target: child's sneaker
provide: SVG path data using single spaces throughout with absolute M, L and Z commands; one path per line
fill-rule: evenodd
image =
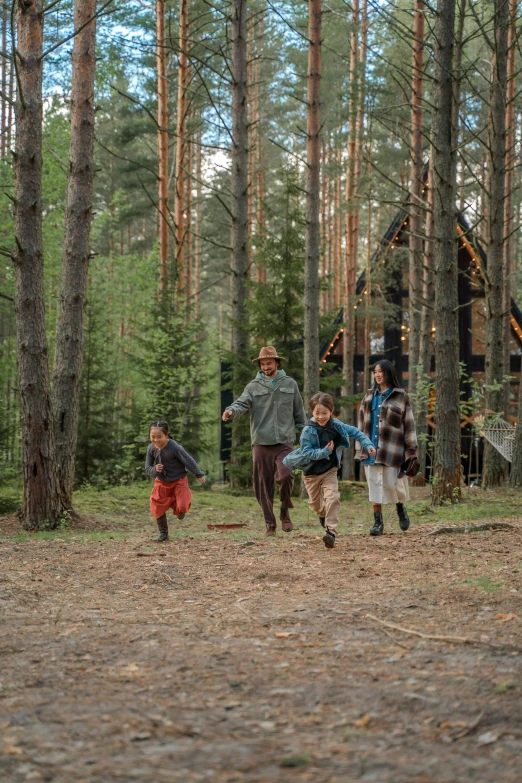
M 333 531 L 327 530 L 325 534 L 322 539 L 324 543 L 326 548 L 334 548 L 335 542 L 335 534 Z

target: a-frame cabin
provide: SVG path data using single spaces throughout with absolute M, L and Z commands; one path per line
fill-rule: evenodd
M 409 240 L 408 229 L 409 215 L 406 207 L 399 210 L 375 251 L 370 266 L 372 301 L 370 313 L 369 345 L 370 367 L 380 359 L 387 358 L 394 363 L 404 388 L 408 387 L 408 250 Z M 480 385 L 485 379 L 485 297 L 481 270 L 487 267 L 486 253 L 472 232 L 464 216 L 460 212 L 456 217 L 459 240 L 458 251 L 459 279 L 458 287 L 459 307 L 458 315 L 460 346 L 460 358 L 466 377 L 475 379 Z M 518 417 L 518 391 L 521 369 L 522 347 L 522 313 L 512 298 L 511 305 L 510 356 L 510 371 L 509 418 L 513 423 Z M 344 331 L 342 327 L 343 315 L 342 309 L 334 321 L 339 327 L 335 337 L 321 346 L 321 360 L 327 372 L 342 372 Z M 365 339 L 365 317 L 356 317 L 354 369 L 354 394 L 365 391 L 364 374 L 365 354 L 369 351 Z M 362 272 L 357 282 L 355 306 L 363 313 L 366 299 L 366 272 Z M 469 455 L 474 434 L 471 427 L 463 426 L 462 450 Z M 467 382 L 463 387 L 463 397 L 468 398 L 470 386 Z M 430 366 L 434 371 L 434 356 Z

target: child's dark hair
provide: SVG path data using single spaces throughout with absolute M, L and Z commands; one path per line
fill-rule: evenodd
M 152 422 L 149 428 L 149 433 L 152 428 L 159 428 L 163 431 L 165 435 L 169 435 L 169 426 L 167 422 L 165 421 L 156 421 Z
M 330 394 L 318 392 L 310 399 L 309 404 L 310 409 L 312 413 L 317 405 L 321 405 L 325 407 L 333 414 L 335 403 L 334 398 Z

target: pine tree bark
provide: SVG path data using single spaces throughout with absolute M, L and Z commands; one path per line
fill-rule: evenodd
M 178 59 L 178 87 L 176 139 L 175 182 L 174 215 L 175 235 L 175 265 L 178 296 L 182 295 L 184 291 L 186 282 L 185 267 L 186 262 L 185 258 L 186 226 L 185 215 L 187 195 L 187 165 L 188 155 L 187 122 L 188 103 L 187 98 L 189 75 L 189 59 L 188 55 L 189 39 L 188 0 L 180 0 L 179 44 Z
M 433 147 L 430 145 L 429 166 L 426 187 L 426 198 L 427 206 L 425 226 L 424 263 L 422 282 L 421 334 L 420 338 L 419 359 L 423 374 L 427 379 L 431 373 L 431 362 L 433 351 L 433 313 L 432 304 L 434 300 L 434 270 L 433 215 L 434 202 L 433 183 Z M 430 401 L 426 393 L 417 401 L 416 414 L 416 427 L 419 445 L 418 450 L 418 456 L 420 464 L 419 477 L 415 483 L 423 485 L 426 472 L 427 456 L 428 420 Z
M 504 373 L 504 350 L 503 341 L 505 333 L 503 310 L 504 268 L 505 169 L 506 137 L 507 46 L 508 42 L 509 6 L 506 0 L 495 0 L 494 30 L 495 46 L 490 97 L 489 137 L 488 147 L 490 158 L 490 243 L 488 249 L 488 266 L 484 275 L 486 300 L 486 345 L 485 350 L 486 408 L 497 413 L 504 412 L 504 391 L 502 384 Z M 484 450 L 483 485 L 487 487 L 500 486 L 505 480 L 508 470 L 507 463 L 487 441 Z
M 44 271 L 42 227 L 42 82 L 43 0 L 33 0 L 29 3 L 17 4 L 16 13 L 18 37 L 18 56 L 19 88 L 16 105 L 15 207 L 15 306 L 17 325 L 17 346 L 22 434 L 24 491 L 23 498 L 23 523 L 27 529 L 37 529 L 42 525 L 57 526 L 61 515 L 62 505 L 58 477 L 51 399 L 44 303 Z
M 324 288 L 324 282 L 327 274 L 328 232 L 328 227 L 327 208 L 328 204 L 327 195 L 327 178 L 325 173 L 327 162 L 327 148 L 323 138 L 320 147 L 320 169 L 321 173 L 320 180 L 320 248 L 319 281 L 319 292 L 320 302 L 319 311 L 320 315 L 324 315 L 326 308 L 326 300 L 327 292 Z
M 95 16 L 97 0 L 76 0 L 74 22 L 75 30 L 81 31 L 75 37 L 72 58 L 71 126 L 70 156 L 60 299 L 56 341 L 56 354 L 53 389 L 53 409 L 57 454 L 63 505 L 69 509 L 72 504 L 83 354 L 84 332 L 84 318 L 87 292 L 94 171 L 94 90 L 96 55 L 96 21 Z
M 202 264 L 202 178 L 202 131 L 200 126 L 197 133 L 196 146 L 196 193 L 195 226 L 194 251 L 195 256 L 194 271 L 194 291 L 196 308 L 195 313 L 196 319 L 199 320 L 201 313 L 201 286 Z
M 371 267 L 372 249 L 372 189 L 370 184 L 368 195 L 367 212 L 367 252 L 366 259 L 365 300 L 364 343 L 364 366 L 362 387 L 361 391 L 364 391 L 371 386 L 371 368 L 370 364 L 371 358 L 371 315 L 372 293 Z
M 436 12 L 434 53 L 433 130 L 434 248 L 435 278 L 435 319 L 436 325 L 435 348 L 436 423 L 432 499 L 436 505 L 448 500 L 454 502 L 460 499 L 461 454 L 459 405 L 460 393 L 458 314 L 458 278 L 457 237 L 455 213 L 456 177 L 455 157 L 456 153 L 453 120 L 453 53 L 455 18 L 455 0 L 438 0 Z
M 342 394 L 346 397 L 352 396 L 355 390 L 354 373 L 354 362 L 356 335 L 356 321 L 353 301 L 356 287 L 356 263 L 358 230 L 357 225 L 358 218 L 354 197 L 356 189 L 357 155 L 358 83 L 359 41 L 359 0 L 354 0 L 352 7 L 352 30 L 350 40 L 351 51 L 350 62 L 349 136 L 348 141 L 348 156 L 346 180 L 346 200 L 347 206 L 346 225 L 344 295 L 343 299 L 344 323 L 343 350 L 343 379 Z M 343 457 L 342 478 L 346 480 L 354 478 L 354 458 L 353 451 L 346 451 Z M 353 424 L 354 405 L 346 404 L 342 407 L 344 419 L 347 424 Z
M 187 142 L 187 160 L 186 183 L 186 202 L 185 235 L 184 242 L 186 254 L 185 255 L 185 281 L 184 285 L 185 301 L 188 308 L 192 302 L 193 276 L 193 233 L 192 229 L 193 211 L 193 160 L 194 148 L 193 139 L 189 136 Z M 189 312 L 187 308 L 187 323 L 190 319 Z
M 424 207 L 423 199 L 424 179 L 423 144 L 423 88 L 424 66 L 424 0 L 416 0 L 414 14 L 412 67 L 411 155 L 411 173 L 409 231 L 409 323 L 408 390 L 416 413 L 418 408 L 416 400 L 418 366 L 420 361 L 420 344 L 422 308 L 423 246 L 422 234 Z
M 232 50 L 231 62 L 232 80 L 232 139 L 232 223 L 231 227 L 232 249 L 232 271 L 231 312 L 232 323 L 231 344 L 232 351 L 239 361 L 246 361 L 248 351 L 248 322 L 246 308 L 248 268 L 248 142 L 247 67 L 247 9 L 245 0 L 232 0 L 231 38 Z M 241 383 L 234 372 L 234 394 L 241 393 Z
M 518 6 L 518 0 L 510 0 L 510 12 L 507 48 L 506 123 L 505 182 L 504 246 L 504 277 L 503 300 L 504 328 L 504 375 L 510 375 L 510 360 L 511 350 L 510 346 L 511 328 L 511 294 L 514 253 L 514 239 L 513 235 L 514 223 L 514 203 L 513 194 L 516 159 L 515 145 L 516 141 L 515 115 L 516 53 L 516 22 Z M 510 387 L 506 384 L 504 396 L 504 418 L 508 419 L 510 403 L 509 395 Z
M 334 189 L 334 239 L 333 262 L 334 273 L 333 290 L 333 300 L 335 307 L 340 307 L 343 302 L 343 285 L 342 262 L 342 218 L 341 211 L 342 189 L 341 174 L 337 173 L 335 178 Z M 336 148 L 336 158 L 337 168 L 339 171 L 341 164 L 341 150 Z
M 3 158 L 6 156 L 7 148 L 7 133 L 8 104 L 7 95 L 7 71 L 8 67 L 7 52 L 7 31 L 8 13 L 7 4 L 3 4 L 1 12 L 1 40 L 2 52 L 6 57 L 0 57 L 1 79 L 1 86 L 2 94 L 0 100 L 1 111 L 0 126 L 0 157 Z
M 320 249 L 320 91 L 321 69 L 321 0 L 309 0 L 309 25 L 307 120 L 307 180 L 306 211 L 307 215 L 304 312 L 304 393 L 306 402 L 319 390 L 319 275 Z
M 159 290 L 165 290 L 168 285 L 169 231 L 169 150 L 168 123 L 168 93 L 167 70 L 166 23 L 166 0 L 156 0 L 156 50 L 158 107 L 157 111 L 158 131 L 158 173 L 159 251 Z

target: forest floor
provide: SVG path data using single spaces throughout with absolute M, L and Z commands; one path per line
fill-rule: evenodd
M 18 501 L 16 491 L 0 491 L 0 720 L 0 779 L 9 783 L 38 780 L 68 783 L 233 781 L 343 783 L 519 783 L 522 779 L 522 518 L 519 493 L 507 490 L 491 493 L 473 490 L 461 506 L 431 510 L 425 489 L 414 490 L 410 531 L 402 534 L 390 510 L 385 516 L 386 536 L 369 538 L 370 514 L 363 485 L 351 485 L 342 506 L 341 538 L 333 551 L 324 549 L 320 528 L 303 500 L 296 500 L 294 532 L 267 539 L 255 499 L 196 488 L 193 509 L 183 522 L 171 522 L 172 538 L 168 545 L 155 545 L 147 501 L 149 488 L 146 484 L 103 491 L 85 490 L 75 496 L 80 520 L 56 532 L 22 533 L 13 511 Z M 507 520 L 513 529 L 431 535 L 440 525 Z M 207 524 L 246 522 L 238 531 L 207 530 Z

